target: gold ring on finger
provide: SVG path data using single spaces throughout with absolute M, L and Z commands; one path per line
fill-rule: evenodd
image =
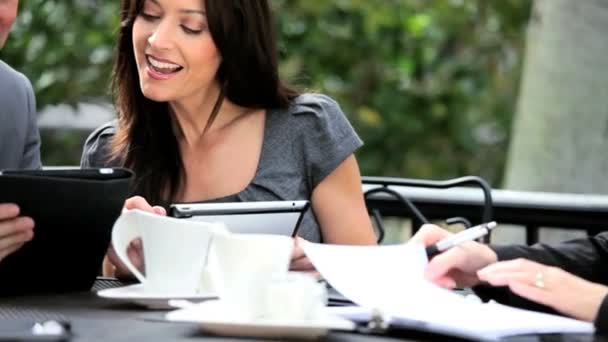
M 540 271 L 536 273 L 535 282 L 535 286 L 542 289 L 543 288 L 545 288 L 545 280 L 543 272 Z

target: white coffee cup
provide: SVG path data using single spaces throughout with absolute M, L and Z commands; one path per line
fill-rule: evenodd
M 214 236 L 209 261 L 209 272 L 213 280 L 214 286 L 222 302 L 237 316 L 244 318 L 250 318 L 255 315 L 259 305 L 256 303 L 255 294 L 260 292 L 260 288 L 273 276 L 286 275 L 288 271 L 294 244 L 293 239 L 288 236 L 256 234 L 223 234 Z
M 156 293 L 185 295 L 199 293 L 201 280 L 207 260 L 212 237 L 217 234 L 229 234 L 222 224 L 177 219 L 138 210 L 125 210 L 115 223 L 112 234 L 112 243 L 118 257 L 144 286 L 144 291 Z M 139 236 L 142 240 L 143 252 L 145 263 L 145 276 L 132 264 L 127 255 L 127 249 L 130 243 Z

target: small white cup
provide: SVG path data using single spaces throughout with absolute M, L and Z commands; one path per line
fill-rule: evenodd
M 235 315 L 244 318 L 250 318 L 258 309 L 254 299 L 261 286 L 267 282 L 271 277 L 278 275 L 286 275 L 288 271 L 294 244 L 293 239 L 288 236 L 256 234 L 219 234 L 214 236 L 209 257 L 209 270 L 214 286 L 222 301 Z
M 177 219 L 150 213 L 139 210 L 129 210 L 123 212 L 114 225 L 112 236 L 112 243 L 118 257 L 144 286 L 144 291 L 154 293 L 189 295 L 198 293 L 201 289 L 200 283 L 207 260 L 212 237 L 218 234 L 228 234 L 227 230 L 220 224 Z M 127 255 L 127 248 L 131 241 L 139 237 L 142 239 L 145 268 L 145 276 L 132 264 Z
M 294 272 L 289 272 L 288 274 L 280 275 L 275 275 L 262 287 L 258 296 L 256 314 L 254 318 L 264 320 L 285 320 L 294 321 L 311 320 L 322 316 L 326 307 L 328 298 L 327 290 L 325 285 L 320 283 L 313 277 L 306 274 Z M 256 294 L 251 294 L 254 299 Z

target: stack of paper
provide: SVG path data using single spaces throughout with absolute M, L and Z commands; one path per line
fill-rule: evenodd
M 372 310 L 379 310 L 386 318 L 390 324 L 479 340 L 495 340 L 511 335 L 546 333 L 594 333 L 594 326 L 589 323 L 559 316 L 518 309 L 492 302 L 484 303 L 469 300 L 461 295 L 441 288 L 427 281 L 423 275 L 427 260 L 424 248 L 420 245 L 366 246 L 342 246 L 305 243 L 303 248 L 307 256 L 325 279 L 337 290 L 360 307 L 333 308 L 333 313 L 358 321 L 369 320 Z

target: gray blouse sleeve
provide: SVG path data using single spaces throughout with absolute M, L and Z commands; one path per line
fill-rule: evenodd
M 112 121 L 112 122 L 105 124 L 93 131 L 86 140 L 83 150 L 80 164 L 81 168 L 106 167 L 116 167 L 120 166 L 119 163 L 110 160 L 110 147 L 112 138 L 116 132 L 116 121 Z
M 301 153 L 306 159 L 305 166 L 308 185 L 312 190 L 340 165 L 345 159 L 356 151 L 363 143 L 336 102 L 327 96 L 318 94 L 303 94 L 295 100 L 293 114 L 303 120 L 298 120 L 297 135 L 302 149 Z

